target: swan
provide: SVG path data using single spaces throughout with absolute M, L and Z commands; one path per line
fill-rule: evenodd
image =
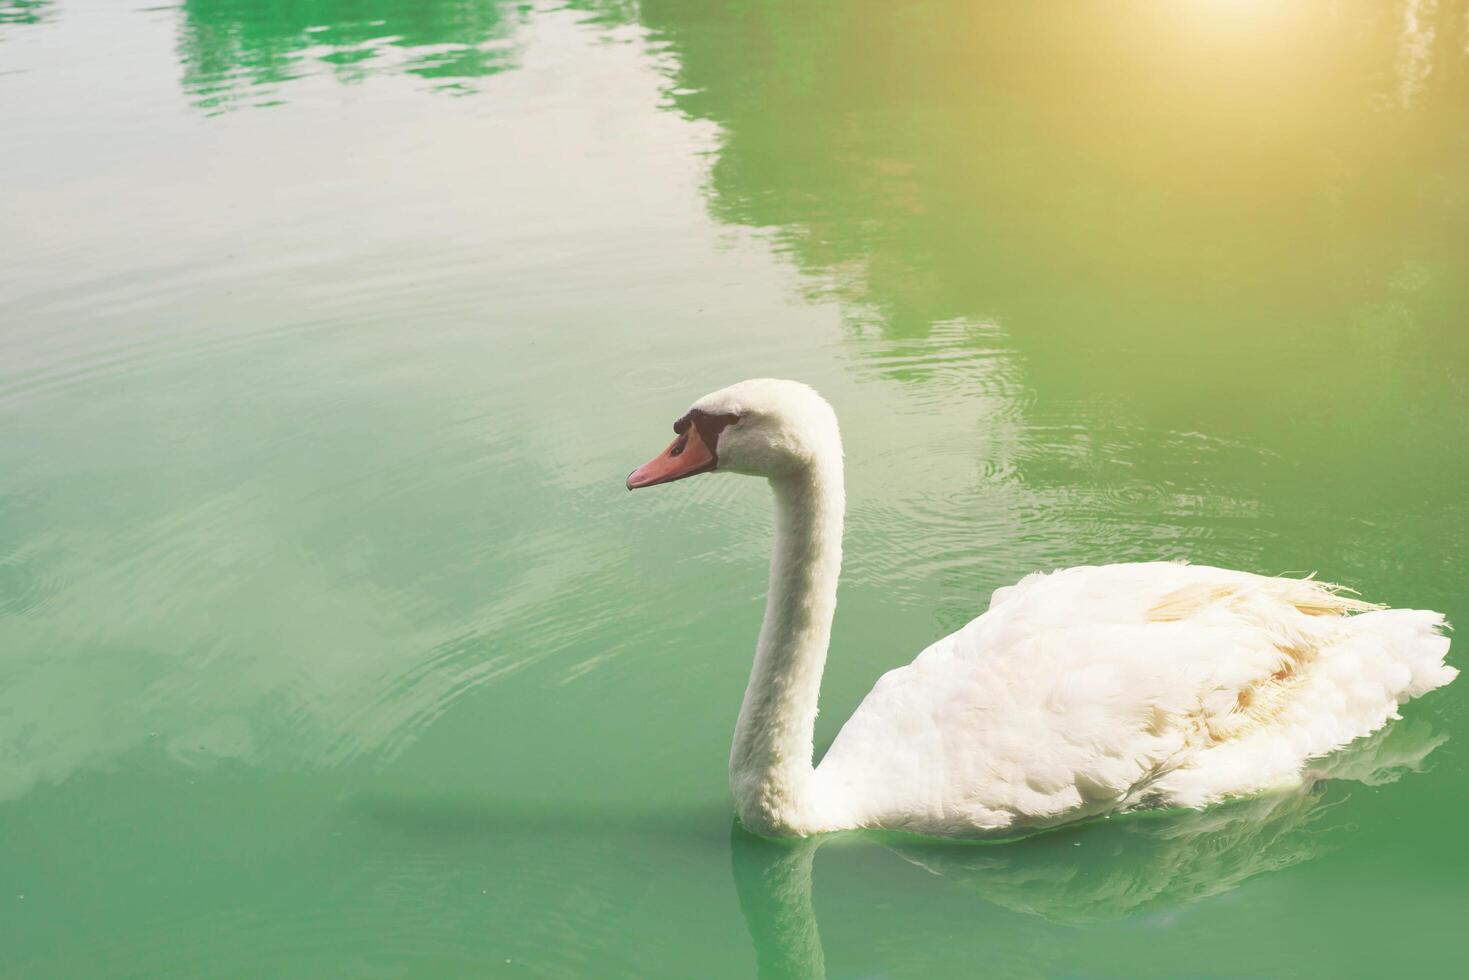
M 1443 614 L 1367 604 L 1332 584 L 1171 562 L 1126 563 L 1035 573 L 993 594 L 987 611 L 878 680 L 817 765 L 813 765 L 813 730 L 836 601 L 845 503 L 841 438 L 834 410 L 814 389 L 794 381 L 754 378 L 701 397 L 674 425 L 675 441 L 626 479 L 630 491 L 717 471 L 765 477 L 773 490 L 776 518 L 766 609 L 730 752 L 729 783 L 739 821 L 755 834 L 781 838 L 871 827 L 937 837 L 1006 837 L 1089 817 L 1149 807 L 1200 808 L 1224 799 L 1301 785 L 1306 762 L 1383 727 L 1401 703 L 1450 682 L 1458 672 L 1443 662 L 1449 646 Z

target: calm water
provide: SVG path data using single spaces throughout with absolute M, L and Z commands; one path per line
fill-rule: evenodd
M 1238 0 L 1112 4 L 815 3 L 252 0 L 0 0 L 0 974 L 18 977 L 222 976 L 897 977 L 1425 976 L 1458 973 L 1469 897 L 1469 682 L 1416 701 L 1382 738 L 1329 762 L 1314 791 L 1187 814 L 1113 820 L 1004 846 L 942 846 L 866 835 L 789 848 L 749 838 L 733 826 L 725 783 L 726 752 L 761 612 L 771 515 L 758 483 L 718 476 L 629 497 L 621 485 L 696 395 L 749 375 L 795 376 L 819 386 L 841 413 L 850 457 L 848 559 L 817 741 L 826 742 L 879 674 L 982 610 L 990 590 L 1039 567 L 1168 556 L 1272 572 L 1315 570 L 1377 599 L 1469 616 L 1469 21 L 1464 0 L 1356 4 Z

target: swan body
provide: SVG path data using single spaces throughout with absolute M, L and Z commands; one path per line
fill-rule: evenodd
M 841 443 L 834 412 L 811 388 L 794 382 L 758 378 L 707 395 L 675 424 L 676 442 L 628 478 L 630 490 L 717 470 L 768 478 L 776 503 L 776 534 L 766 612 L 731 751 L 730 785 L 740 819 L 750 830 L 767 835 L 803 835 L 855 828 L 884 828 L 937 836 L 1000 836 L 1106 813 L 1153 806 L 1201 807 L 1228 797 L 1300 784 L 1307 762 L 1383 727 L 1403 702 L 1449 682 L 1458 672 L 1443 662 L 1449 645 L 1439 612 L 1386 609 L 1355 599 L 1326 583 L 1169 562 L 1103 565 L 1032 575 L 993 594 L 988 611 L 881 678 L 840 732 L 818 767 L 812 765 L 812 738 L 839 577 L 844 506 Z

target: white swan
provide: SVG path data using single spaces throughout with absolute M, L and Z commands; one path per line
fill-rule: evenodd
M 628 476 L 630 490 L 717 470 L 767 477 L 774 492 L 776 518 L 767 607 L 731 751 L 729 777 L 739 818 L 750 830 L 767 835 L 805 835 L 845 829 L 886 828 L 937 836 L 998 836 L 1099 814 L 1149 806 L 1199 807 L 1230 796 L 1299 784 L 1305 762 L 1378 729 L 1395 716 L 1398 703 L 1448 683 L 1458 672 L 1443 662 L 1448 646 L 1439 612 L 1384 609 L 1349 597 L 1325 583 L 1166 562 L 1081 567 L 1032 576 L 993 594 L 988 611 L 881 678 L 813 768 L 813 731 L 839 576 L 844 503 L 841 442 L 834 411 L 814 390 L 796 382 L 757 378 L 702 397 L 674 426 L 677 438 L 663 453 Z

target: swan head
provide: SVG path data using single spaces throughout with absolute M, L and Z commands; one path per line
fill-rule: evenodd
M 629 490 L 670 482 L 706 472 L 721 471 L 773 478 L 800 474 L 841 459 L 841 443 L 836 417 L 830 405 L 812 388 L 799 382 L 775 379 L 752 379 L 715 391 L 697 400 L 674 424 L 675 440 L 659 455 L 633 472 L 626 481 Z

